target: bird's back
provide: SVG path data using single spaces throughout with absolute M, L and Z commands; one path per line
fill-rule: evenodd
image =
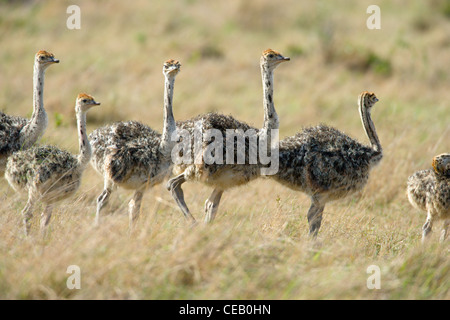
M 258 164 L 250 164 L 249 150 L 252 138 L 249 138 L 248 134 L 257 138 L 258 130 L 244 122 L 237 120 L 233 116 L 210 112 L 212 113 L 203 114 L 189 120 L 177 122 L 177 129 L 184 129 L 189 132 L 191 140 L 191 164 L 183 163 L 175 166 L 174 173 L 178 174 L 188 169 L 196 179 L 215 185 L 221 184 L 224 189 L 228 187 L 242 184 L 247 182 L 257 176 L 259 169 Z M 213 135 L 220 134 L 222 141 L 222 145 L 216 147 L 221 149 L 222 153 L 222 157 L 217 157 L 213 151 L 211 154 L 217 161 L 205 161 L 205 151 L 209 146 L 211 151 L 216 148 L 211 147 L 211 143 L 220 141 L 205 138 L 201 136 L 210 130 Z M 200 134 L 201 154 L 195 154 L 195 144 L 199 141 L 194 141 L 197 136 L 195 131 Z M 234 155 L 232 163 L 227 162 L 227 145 L 230 145 Z M 237 164 L 238 152 L 245 152 L 245 164 Z M 238 140 L 244 141 L 245 150 L 238 144 Z M 230 133 L 236 134 L 240 139 L 230 135 Z
M 121 183 L 134 175 L 150 178 L 156 175 L 157 168 L 161 160 L 160 144 L 161 138 L 161 134 L 141 123 L 136 121 L 128 121 L 126 122 L 119 122 L 97 129 L 91 133 L 89 137 L 92 149 L 92 158 L 91 162 L 94 168 L 102 174 L 106 174 L 116 183 Z
M 373 149 L 362 144 L 336 129 L 325 125 L 318 126 L 306 128 L 296 135 L 283 139 L 280 143 L 279 171 L 274 178 L 289 187 L 310 193 L 324 192 L 331 191 L 336 194 L 330 196 L 339 198 L 347 193 L 352 193 L 366 184 L 371 164 L 371 159 L 375 153 Z
M 6 160 L 8 156 L 12 154 L 12 153 L 21 149 L 20 132 L 27 123 L 27 119 L 21 117 L 11 116 L 4 113 L 0 111 L 0 171 L 4 170 L 6 166 Z
M 436 181 L 432 170 L 430 169 L 418 171 L 409 177 L 407 181 L 407 192 L 408 198 L 411 204 L 418 209 L 426 211 L 427 209 L 427 194 L 433 193 L 435 189 L 435 185 Z
M 76 169 L 77 167 L 77 158 L 68 152 L 53 146 L 39 146 L 14 153 L 8 160 L 5 176 L 12 187 L 16 190 L 27 190 L 31 187 L 35 188 L 41 192 L 46 192 L 49 188 L 56 189 L 70 185 L 74 183 L 79 184 L 79 174 Z
M 434 212 L 447 218 L 450 218 L 450 177 L 436 174 L 432 169 L 418 171 L 409 177 L 407 183 L 407 194 L 409 202 L 418 209 L 423 211 L 434 210 Z

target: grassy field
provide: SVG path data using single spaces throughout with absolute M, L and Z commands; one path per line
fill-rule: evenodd
M 88 114 L 88 131 L 116 120 L 138 120 L 162 131 L 163 78 L 161 71 L 163 62 L 169 58 L 179 59 L 182 65 L 174 93 L 174 116 L 180 120 L 213 110 L 229 114 L 260 128 L 263 119 L 259 58 L 263 49 L 272 48 L 292 58 L 276 70 L 274 99 L 280 119 L 280 137 L 291 135 L 305 126 L 324 123 L 337 127 L 356 139 L 368 143 L 360 122 L 356 100 L 362 90 L 374 91 L 380 100 L 373 110 L 373 117 L 385 154 L 382 164 L 373 170 L 368 184 L 362 193 L 326 206 L 323 224 L 316 242 L 309 240 L 306 214 L 310 199 L 268 180 L 259 180 L 224 193 L 217 218 L 213 224 L 189 228 L 168 192 L 161 185 L 146 193 L 138 226 L 131 235 L 128 231 L 127 204 L 132 193 L 124 190 L 115 191 L 102 226 L 93 229 L 96 197 L 102 192 L 103 180 L 92 168 L 87 168 L 79 193 L 56 208 L 46 238 L 42 239 L 38 232 L 39 213 L 36 209 L 31 237 L 23 238 L 20 212 L 26 203 L 26 196 L 14 193 L 4 178 L 0 178 L 0 299 L 421 299 L 450 299 L 450 276 L 449 241 L 439 245 L 437 223 L 430 242 L 422 247 L 420 240 L 425 214 L 412 208 L 405 195 L 406 179 L 412 172 L 430 167 L 432 156 L 450 150 L 450 1 L 377 1 L 381 11 L 381 30 L 368 30 L 366 8 L 374 1 L 339 1 L 338 5 L 328 1 L 195 1 L 94 1 L 0 1 L 0 109 L 9 114 L 30 116 L 32 111 L 32 67 L 34 54 L 42 48 L 51 52 L 62 62 L 46 70 L 45 105 L 49 115 L 49 126 L 42 140 L 78 153 L 74 103 L 78 92 L 92 93 L 103 105 Z M 185 199 L 197 219 L 202 220 L 203 204 L 211 190 L 202 184 L 185 184 Z M 81 7 L 81 30 L 68 30 L 66 7 L 75 3 Z M 81 270 L 81 290 L 69 290 L 66 285 L 68 265 L 78 265 Z M 377 264 L 381 271 L 381 288 L 373 291 L 367 288 L 367 267 Z

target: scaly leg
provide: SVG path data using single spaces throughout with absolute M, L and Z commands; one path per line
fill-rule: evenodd
M 209 198 L 205 201 L 205 223 L 209 223 L 213 221 L 217 212 L 221 197 L 224 191 L 216 188 L 213 191 Z
M 95 226 L 98 226 L 100 221 L 100 213 L 101 211 L 108 202 L 110 196 L 112 192 L 113 187 L 113 183 L 111 180 L 105 179 L 104 188 L 103 192 L 100 195 L 97 199 L 97 208 L 95 220 Z
M 40 229 L 42 236 L 45 236 L 48 224 L 49 224 L 51 218 L 53 207 L 53 205 L 51 204 L 47 204 L 44 210 L 41 215 L 40 222 Z
M 26 205 L 22 211 L 22 213 L 24 229 L 25 236 L 28 236 L 30 229 L 30 220 L 32 217 L 33 213 L 33 209 L 36 199 L 32 195 L 30 190 L 28 197 L 28 200 L 26 204 Z
M 184 173 L 181 173 L 181 174 L 170 179 L 168 181 L 166 185 L 167 190 L 170 191 L 171 191 L 178 186 L 179 186 L 185 182 L 186 182 L 184 175 Z
M 428 211 L 426 221 L 422 228 L 422 243 L 424 243 L 430 234 L 432 230 L 433 220 L 432 216 L 430 211 Z
M 140 213 L 140 210 L 144 192 L 144 189 L 139 189 L 135 191 L 135 192 L 132 199 L 130 200 L 129 205 L 129 228 L 132 229 L 135 222 L 138 218 Z
M 445 221 L 444 219 L 444 223 L 443 228 L 441 232 L 440 241 L 441 242 L 443 243 L 445 241 L 447 234 L 448 228 L 450 224 L 450 219 L 446 219 Z
M 181 174 L 169 180 L 166 186 L 169 191 L 171 191 L 171 193 L 174 199 L 183 213 L 186 219 L 190 220 L 192 224 L 195 224 L 196 222 L 195 218 L 192 216 L 185 202 L 184 197 L 184 193 L 181 187 L 182 184 L 186 181 L 184 177 L 184 173 Z
M 321 225 L 322 217 L 323 212 L 325 204 L 317 197 L 312 195 L 311 200 L 311 205 L 308 211 L 307 216 L 309 225 L 310 233 L 309 231 L 311 237 L 315 238 L 317 235 Z

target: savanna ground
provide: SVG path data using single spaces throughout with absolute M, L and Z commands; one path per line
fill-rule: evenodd
M 15 194 L 4 179 L 0 180 L 0 298 L 11 299 L 351 299 L 450 299 L 449 241 L 438 245 L 438 223 L 428 245 L 420 245 L 420 231 L 426 215 L 412 208 L 405 197 L 406 178 L 415 171 L 429 167 L 433 155 L 450 151 L 450 1 L 444 1 L 288 1 L 131 1 L 4 1 L 0 3 L 0 109 L 10 114 L 30 116 L 32 108 L 32 67 L 34 53 L 41 49 L 53 52 L 62 62 L 49 68 L 46 73 L 45 104 L 51 121 L 41 142 L 55 144 L 76 153 L 78 149 L 74 111 L 75 96 L 80 92 L 91 93 L 103 105 L 88 114 L 88 131 L 116 120 L 139 120 L 162 131 L 163 78 L 161 71 L 163 62 L 169 58 L 179 59 L 183 65 L 174 90 L 174 115 L 179 121 L 212 110 L 230 114 L 259 128 L 262 123 L 262 91 L 259 66 L 260 51 L 270 47 L 291 57 L 291 61 L 280 66 L 275 73 L 275 103 L 280 119 L 280 137 L 291 135 L 305 126 L 322 122 L 339 128 L 358 140 L 368 143 L 360 122 L 355 99 L 362 90 L 374 91 L 381 101 L 373 109 L 373 117 L 385 154 L 382 164 L 373 170 L 368 184 L 362 193 L 326 206 L 323 223 L 316 243 L 309 240 L 306 216 L 310 199 L 268 180 L 262 180 L 225 192 L 216 221 L 212 225 L 189 228 L 168 192 L 161 185 L 145 194 L 140 220 L 134 233 L 128 234 L 127 204 L 132 193 L 121 189 L 114 193 L 102 225 L 97 229 L 93 228 L 96 198 L 102 190 L 103 180 L 91 167 L 86 170 L 79 193 L 56 208 L 46 239 L 39 238 L 37 209 L 31 237 L 23 238 L 20 212 L 26 203 L 26 195 Z M 197 220 L 202 220 L 203 203 L 212 190 L 199 184 L 185 184 L 186 200 Z M 66 29 L 67 5 L 76 4 L 81 8 L 81 30 Z M 366 7 L 376 3 L 381 9 L 381 30 L 368 30 Z M 81 290 L 69 290 L 66 286 L 68 265 L 78 265 L 81 269 Z M 377 264 L 381 271 L 381 290 L 367 289 L 367 267 Z

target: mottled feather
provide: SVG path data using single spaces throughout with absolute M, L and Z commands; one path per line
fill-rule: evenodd
M 44 201 L 54 201 L 63 199 L 72 194 L 74 190 L 79 189 L 81 174 L 76 170 L 77 166 L 77 157 L 69 153 L 54 146 L 39 146 L 14 153 L 8 160 L 7 170 L 5 175 L 12 187 L 17 191 L 21 190 L 26 191 L 31 190 L 35 192 L 35 196 L 40 198 Z
M 420 210 L 429 212 L 432 217 L 440 219 L 450 219 L 450 176 L 448 170 L 439 170 L 447 165 L 441 166 L 440 159 L 443 162 L 450 163 L 450 155 L 446 154 L 434 157 L 432 164 L 434 169 L 421 170 L 410 176 L 407 181 L 407 195 L 410 202 L 414 207 Z
M 0 173 L 2 173 L 6 166 L 6 161 L 8 156 L 17 151 L 21 149 L 21 141 L 20 132 L 25 125 L 27 124 L 28 120 L 24 118 L 20 117 L 12 116 L 0 112 Z
M 227 139 L 231 139 L 227 134 L 227 130 L 243 130 L 244 133 L 249 130 L 254 130 L 255 134 L 258 134 L 258 129 L 236 119 L 230 115 L 225 115 L 213 112 L 205 114 L 199 115 L 189 120 L 177 122 L 177 128 L 189 131 L 191 139 L 191 153 L 192 157 L 191 161 L 194 162 L 194 130 L 202 131 L 202 134 L 208 130 L 214 129 L 221 133 L 223 140 L 222 148 L 223 158 L 222 164 L 218 163 L 206 164 L 204 158 L 196 161 L 197 163 L 174 165 L 174 174 L 186 173 L 186 178 L 194 180 L 198 180 L 225 189 L 243 184 L 257 177 L 259 173 L 259 168 L 258 164 L 249 164 L 249 153 L 250 139 L 245 136 L 245 165 L 241 164 L 237 164 L 237 149 L 238 151 L 237 139 L 230 143 L 234 146 L 234 164 L 226 164 L 227 148 Z M 213 140 L 204 140 L 202 144 L 202 153 L 212 141 Z
M 279 150 L 279 171 L 273 178 L 279 182 L 293 189 L 302 191 L 310 194 L 330 192 L 331 199 L 341 197 L 346 194 L 360 189 L 366 184 L 371 166 L 371 160 L 376 152 L 371 148 L 360 143 L 334 128 L 323 125 L 306 128 L 295 135 L 280 141 Z
M 146 183 L 148 180 L 158 176 L 160 166 L 165 165 L 162 160 L 162 155 L 159 148 L 161 139 L 161 134 L 141 123 L 136 121 L 129 121 L 125 122 L 119 122 L 97 129 L 91 133 L 89 137 L 93 153 L 92 162 L 95 169 L 102 174 L 106 174 L 115 183 L 126 183 L 126 181 L 135 177 L 142 177 L 142 183 Z

